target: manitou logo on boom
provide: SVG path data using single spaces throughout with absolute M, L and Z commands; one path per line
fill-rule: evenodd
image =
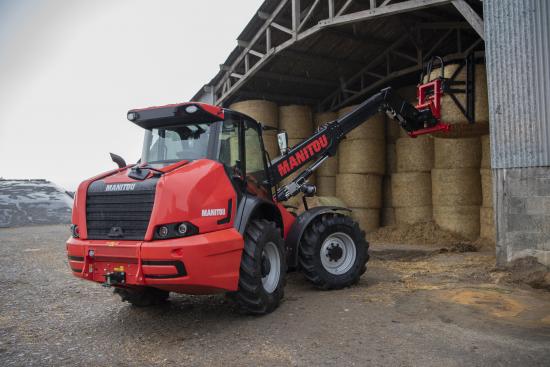
M 318 153 L 324 148 L 328 147 L 328 140 L 326 135 L 322 135 L 295 153 L 287 159 L 278 164 L 277 167 L 279 173 L 281 177 L 283 177 L 290 173 L 295 168 L 306 162 L 313 156 Z

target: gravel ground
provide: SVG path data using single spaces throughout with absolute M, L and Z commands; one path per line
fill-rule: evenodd
M 313 289 L 300 274 L 290 274 L 284 302 L 274 313 L 261 317 L 241 316 L 223 296 L 196 296 L 174 295 L 168 304 L 148 309 L 138 309 L 122 302 L 107 289 L 72 277 L 67 266 L 64 244 L 69 232 L 66 225 L 0 229 L 0 366 L 94 366 L 99 365 L 136 366 L 176 365 L 209 366 L 331 366 L 335 365 L 358 366 L 494 366 L 550 366 L 550 293 L 501 283 L 502 273 L 492 270 L 494 259 L 491 253 L 445 253 L 422 256 L 422 251 L 413 251 L 409 257 L 395 256 L 387 250 L 376 253 L 365 276 L 358 286 L 338 291 L 324 292 Z

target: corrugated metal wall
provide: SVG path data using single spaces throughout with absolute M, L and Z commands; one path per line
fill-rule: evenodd
M 484 0 L 485 35 L 491 131 L 492 168 L 508 168 L 550 166 L 550 2 L 546 0 Z

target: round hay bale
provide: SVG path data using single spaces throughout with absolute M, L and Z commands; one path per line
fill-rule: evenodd
M 488 239 L 494 243 L 496 242 L 496 230 L 495 225 L 493 208 L 480 207 L 480 237 L 484 239 Z
M 478 137 L 472 138 L 450 139 L 442 139 L 436 138 L 434 145 L 435 152 L 434 167 L 440 169 L 469 168 L 479 168 L 481 160 L 481 143 Z
M 382 182 L 382 207 L 392 207 L 392 191 L 391 176 L 384 176 Z
M 310 136 L 313 131 L 313 125 L 311 107 L 304 105 L 290 105 L 288 106 L 283 106 L 279 107 L 279 128 L 286 131 L 289 137 L 293 139 L 302 139 Z
M 468 168 L 462 168 L 460 169 L 433 169 L 431 173 L 432 177 L 432 201 L 434 206 L 450 206 L 481 205 L 481 177 L 478 169 Z
M 370 119 L 357 127 L 346 135 L 347 139 L 368 139 L 385 140 L 385 114 L 379 113 L 370 118 Z M 356 105 L 342 108 L 338 112 L 338 118 L 341 118 L 354 110 L 358 106 Z
M 430 137 L 421 137 L 413 138 L 407 137 L 398 139 L 396 143 L 397 172 L 428 172 L 433 168 L 434 162 L 434 150 L 433 139 Z
M 392 206 L 396 208 L 403 207 L 411 207 L 432 206 L 431 173 L 417 172 L 405 172 L 392 175 L 391 183 L 392 187 Z
M 468 239 L 474 240 L 480 235 L 480 213 L 479 206 L 433 206 L 433 216 L 437 225 L 444 229 L 458 234 Z
M 466 123 L 457 123 L 451 125 L 451 130 L 447 132 L 443 132 L 435 133 L 431 134 L 431 136 L 444 139 L 452 139 L 473 137 L 477 137 L 482 136 L 489 133 L 489 124 L 486 122 L 475 122 L 474 124 Z
M 317 170 L 318 175 L 327 176 L 335 176 L 338 172 L 338 159 L 337 155 L 333 157 L 330 157 L 324 162 L 321 165 Z
M 317 175 L 316 180 L 317 191 L 317 195 L 324 196 L 335 196 L 336 194 L 336 177 L 334 176 L 323 176 Z
M 352 206 L 358 208 L 381 208 L 382 204 L 382 177 L 377 175 L 367 174 L 338 174 L 336 177 L 336 196 L 342 199 L 348 206 Z
M 314 125 L 316 128 L 323 124 L 327 122 L 330 122 L 335 120 L 338 118 L 338 114 L 335 112 L 324 112 L 320 113 L 315 113 L 314 116 Z
M 432 206 L 419 206 L 415 207 L 408 207 L 394 208 L 395 212 L 395 223 L 400 226 L 419 223 L 430 222 L 432 219 Z
M 276 132 L 270 131 L 264 131 L 263 136 L 264 146 L 269 155 L 270 159 L 272 160 L 280 155 L 277 138 Z
M 386 139 L 387 143 L 395 144 L 396 140 L 403 136 L 401 134 L 402 129 L 403 130 L 399 124 L 395 120 L 387 118 L 386 127 Z
M 395 215 L 395 209 L 393 208 L 382 208 L 381 211 L 380 218 L 381 226 L 392 226 L 396 224 Z
M 488 105 L 487 84 L 485 66 L 480 64 L 475 67 L 475 118 L 476 122 L 488 122 Z M 441 101 L 441 115 L 442 121 L 452 124 L 463 123 L 468 123 L 467 119 L 462 113 L 449 94 L 443 94 Z M 460 66 L 457 64 L 450 65 L 445 65 L 445 78 L 450 78 Z M 454 81 L 466 81 L 466 66 L 463 66 Z M 439 68 L 432 70 L 430 76 L 430 81 L 441 76 L 441 70 Z M 455 96 L 462 106 L 466 106 L 466 96 L 463 94 L 455 94 Z M 459 86 L 456 88 L 463 88 L 463 86 Z
M 339 144 L 338 157 L 338 173 L 369 173 L 383 175 L 385 172 L 385 141 L 372 139 L 358 139 L 350 140 L 346 139 Z
M 482 207 L 493 208 L 493 194 L 492 177 L 492 173 L 490 169 L 481 169 L 480 172 L 481 176 L 482 198 Z
M 380 227 L 380 209 L 353 208 L 349 208 L 352 209 L 351 216 L 359 225 L 362 230 L 368 233 L 374 231 Z
M 278 114 L 278 106 L 273 102 L 268 101 L 264 100 L 247 100 L 235 103 L 234 103 L 228 108 L 240 112 L 249 116 L 265 125 L 277 128 L 278 126 L 279 115 Z
M 387 144 L 386 147 L 386 174 L 392 174 L 396 172 L 397 172 L 397 159 L 396 148 L 396 144 Z
M 490 136 L 488 135 L 483 135 L 481 138 L 481 149 L 482 153 L 481 164 L 481 168 L 487 168 L 487 169 L 491 168 L 491 153 L 490 140 Z
M 306 198 L 309 209 L 316 207 L 321 206 L 334 206 L 347 208 L 344 202 L 338 198 L 333 196 L 315 196 Z M 302 213 L 305 209 L 302 201 L 299 207 L 298 211 Z

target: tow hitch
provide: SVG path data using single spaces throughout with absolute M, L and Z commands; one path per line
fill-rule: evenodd
M 114 285 L 122 285 L 126 283 L 126 273 L 123 271 L 113 271 L 115 272 L 110 272 L 105 274 L 104 276 L 105 278 L 105 282 L 101 284 L 105 287 L 110 287 Z

